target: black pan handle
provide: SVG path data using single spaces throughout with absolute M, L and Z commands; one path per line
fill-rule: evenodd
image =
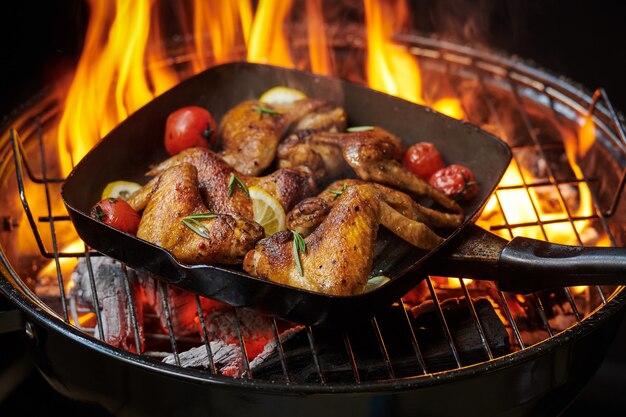
M 626 248 L 604 247 L 583 247 L 562 245 L 521 237 L 515 237 L 503 250 L 499 259 L 497 280 L 499 289 L 509 292 L 526 293 L 548 288 L 583 285 L 621 285 L 626 284 Z
M 626 285 L 626 248 L 600 247 L 585 247 L 561 245 L 522 237 L 517 237 L 509 242 L 475 225 L 470 225 L 462 235 L 451 242 L 440 254 L 435 256 L 427 267 L 428 274 L 497 281 L 498 288 L 504 291 L 516 293 L 526 293 L 551 288 L 584 285 Z

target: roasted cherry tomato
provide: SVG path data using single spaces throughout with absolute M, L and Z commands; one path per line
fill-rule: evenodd
M 451 198 L 464 201 L 470 200 L 476 196 L 478 191 L 478 186 L 473 173 L 469 168 L 461 165 L 453 164 L 439 170 L 432 175 L 429 182 L 432 186 L 438 189 Z
M 419 177 L 427 181 L 436 171 L 444 167 L 444 165 L 440 154 L 434 145 L 428 142 L 422 142 L 411 145 L 405 153 L 403 159 L 404 166 Z
M 116 198 L 106 198 L 94 205 L 90 212 L 90 216 L 126 233 L 136 235 L 140 220 L 140 216 L 126 201 Z
M 209 111 L 203 108 L 195 106 L 187 106 L 179 109 L 171 113 L 167 118 L 164 142 L 166 150 L 170 155 L 174 155 L 185 149 L 198 146 L 207 147 L 213 146 L 216 141 L 216 123 L 213 117 Z

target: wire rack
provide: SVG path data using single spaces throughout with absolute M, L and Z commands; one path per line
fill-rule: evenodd
M 604 91 L 600 90 L 590 97 L 579 89 L 532 67 L 487 53 L 425 38 L 410 37 L 401 41 L 425 69 L 434 63 L 445 74 L 449 87 L 463 107 L 465 102 L 462 81 L 470 78 L 474 84 L 474 96 L 496 122 L 494 128 L 506 142 L 514 143 L 505 124 L 499 118 L 499 104 L 490 92 L 495 86 L 506 92 L 529 140 L 522 145 L 512 145 L 515 164 L 521 165 L 517 150 L 531 149 L 546 160 L 554 144 L 546 144 L 537 135 L 534 118 L 527 110 L 527 100 L 538 102 L 556 119 L 565 123 L 582 116 L 592 116 L 598 132 L 625 154 L 626 140 L 622 126 Z M 51 119 L 49 112 L 31 119 L 27 127 L 20 129 L 27 141 L 36 141 L 40 166 L 34 166 L 17 131 L 9 131 L 12 156 L 20 201 L 42 257 L 54 262 L 60 297 L 59 319 L 103 341 L 103 318 L 98 307 L 92 310 L 70 306 L 66 292 L 68 277 L 63 275 L 60 261 L 64 258 L 86 258 L 93 305 L 100 306 L 92 262 L 93 257 L 101 255 L 85 246 L 81 252 L 66 252 L 60 249 L 57 239 L 58 224 L 69 221 L 69 216 L 53 213 L 54 201 L 61 198 L 52 191 L 52 185 L 62 183 L 65 179 L 52 176 L 46 163 L 49 144 L 44 134 Z M 583 220 L 596 222 L 614 245 L 618 244 L 608 224 L 620 201 L 626 176 L 622 173 L 609 205 L 603 207 L 594 194 L 592 215 L 578 216 L 570 211 L 562 190 L 567 185 L 591 186 L 596 179 L 584 177 L 561 180 L 549 164 L 546 178 L 539 181 L 524 181 L 520 185 L 500 186 L 493 195 L 504 222 L 490 228 L 514 236 L 522 227 L 537 227 L 545 241 L 550 239 L 547 230 L 552 223 L 569 223 L 578 244 L 584 244 L 575 223 Z M 433 371 L 424 360 L 422 343 L 411 319 L 412 312 L 404 299 L 399 299 L 395 305 L 402 312 L 391 325 L 387 322 L 383 325 L 375 316 L 370 319 L 372 343 L 380 353 L 380 365 L 387 371 L 378 381 L 394 381 L 398 377 L 386 334 L 401 331 L 405 334 L 412 349 L 415 367 L 409 378 L 428 377 Z M 181 366 L 181 345 L 196 341 L 206 349 L 209 364 L 204 373 L 211 378 L 219 376 L 210 345 L 212 341 L 206 326 L 201 297 L 195 297 L 200 331 L 199 340 L 176 336 L 167 295 L 169 287 L 158 283 L 167 330 L 163 333 L 145 335 L 146 339 L 167 340 L 179 372 L 187 372 Z M 427 277 L 421 284 L 426 286 L 445 341 L 453 360 L 450 369 L 459 369 L 468 365 L 461 357 L 442 306 L 446 294 L 433 277 Z M 527 194 L 538 221 L 518 223 L 508 220 L 504 213 L 501 191 L 520 190 Z M 513 352 L 530 349 L 509 306 L 516 296 L 493 289 L 494 301 L 509 330 Z M 458 278 L 459 293 L 480 339 L 485 361 L 492 361 L 495 357 L 475 306 L 476 293 L 472 285 Z M 550 186 L 556 191 L 556 197 L 565 211 L 565 218 L 554 220 L 542 220 L 531 190 Z M 592 314 L 622 288 L 598 287 L 587 290 L 596 294 L 600 303 L 580 312 L 570 288 L 561 290 L 577 324 Z M 158 362 L 155 352 L 141 349 L 140 329 L 128 271 L 124 267 L 125 278 L 124 283 L 137 355 Z M 353 378 L 349 383 L 360 384 L 366 382 L 359 364 L 359 351 L 354 347 L 352 334 L 338 331 L 336 336 L 342 340 L 346 361 L 352 370 Z M 318 340 L 320 328 L 304 327 L 306 337 L 317 376 L 317 384 L 328 385 L 327 370 L 319 353 Z M 551 338 L 564 329 L 554 329 L 549 320 L 549 307 L 538 293 L 526 297 L 540 319 L 539 329 Z M 294 385 L 285 347 L 281 339 L 279 319 L 269 318 L 285 383 Z M 46 199 L 47 215 L 35 217 L 25 190 L 25 178 L 35 183 Z M 246 342 L 238 308 L 229 311 L 233 318 L 245 369 L 244 378 L 254 379 L 255 375 L 246 354 Z M 89 328 L 79 325 L 76 316 L 90 311 L 95 314 L 97 326 Z M 471 108 L 463 108 L 469 122 L 480 124 L 482 120 L 473 120 Z M 46 243 L 39 228 L 49 228 L 51 239 Z M 5 222 L 5 230 L 14 226 Z

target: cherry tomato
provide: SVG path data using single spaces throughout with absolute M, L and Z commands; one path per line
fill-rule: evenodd
M 126 233 L 136 235 L 140 220 L 140 216 L 126 201 L 116 198 L 107 198 L 100 201 L 94 205 L 90 212 L 90 216 Z
M 467 201 L 475 197 L 478 191 L 478 186 L 473 173 L 469 168 L 461 165 L 453 164 L 439 170 L 432 175 L 429 182 L 432 186 L 438 189 L 451 198 L 459 200 Z
M 434 145 L 428 142 L 422 142 L 411 145 L 405 153 L 403 159 L 404 166 L 420 178 L 427 180 L 438 170 L 444 167 L 444 165 L 440 154 Z
M 167 118 L 164 141 L 166 150 L 170 155 L 174 155 L 187 148 L 200 146 L 205 147 L 211 147 L 216 141 L 216 123 L 213 117 L 209 111 L 203 108 L 195 106 L 187 106 L 179 109 L 171 113 Z

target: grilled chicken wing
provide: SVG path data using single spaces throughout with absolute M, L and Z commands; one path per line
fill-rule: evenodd
M 350 187 L 357 185 L 369 184 L 378 197 L 407 218 L 415 220 L 434 228 L 454 228 L 459 226 L 464 218 L 462 214 L 445 213 L 422 206 L 404 193 L 376 183 L 370 183 L 356 179 L 344 179 L 335 181 L 317 196 L 304 199 L 295 206 L 287 215 L 286 221 L 288 229 L 296 231 L 304 236 L 309 235 L 326 217 L 340 195 Z
M 327 101 L 315 99 L 301 99 L 289 105 L 272 105 L 256 101 L 246 101 L 231 109 L 223 118 L 220 124 L 220 133 L 223 149 L 224 160 L 238 171 L 248 176 L 257 176 L 267 168 L 274 160 L 276 153 L 276 149 L 282 137 L 295 122 L 300 124 L 296 127 L 318 130 L 344 130 L 346 121 L 346 115 L 343 109 L 329 104 Z
M 425 249 L 432 249 L 443 240 L 424 224 L 407 218 L 388 204 L 383 194 L 370 184 L 356 184 L 347 188 L 336 201 L 326 218 L 312 234 L 305 238 L 306 252 L 298 254 L 303 272 L 302 276 L 294 258 L 292 233 L 288 231 L 278 233 L 259 242 L 254 250 L 250 251 L 244 258 L 244 268 L 248 273 L 277 282 L 332 295 L 351 295 L 360 293 L 366 284 L 372 267 L 375 241 L 380 223 L 398 236 L 415 246 Z
M 187 163 L 171 167 L 149 183 L 151 189 L 146 191 L 148 198 L 139 226 L 137 236 L 168 250 L 180 261 L 193 264 L 202 263 L 234 264 L 240 262 L 246 252 L 253 248 L 255 243 L 264 236 L 263 228 L 256 223 L 236 215 L 219 214 L 214 217 L 196 220 L 196 231 L 185 225 L 181 218 L 190 215 L 209 212 L 202 199 L 198 188 L 196 167 Z
M 311 132 L 301 131 L 293 134 L 278 147 L 279 166 L 283 168 L 301 166 L 306 166 L 311 169 L 315 178 L 319 179 L 328 176 L 335 178 L 348 170 L 348 166 L 352 168 L 359 178 L 396 187 L 418 195 L 429 197 L 443 207 L 455 213 L 463 213 L 462 208 L 454 201 L 403 167 L 399 161 L 404 153 L 404 145 L 399 138 L 379 127 L 368 130 L 347 133 Z
M 315 192 L 316 186 L 309 173 L 300 169 L 280 169 L 265 177 L 249 177 L 238 172 L 224 161 L 220 155 L 206 148 L 197 147 L 185 150 L 163 162 L 146 174 L 150 176 L 157 176 L 173 166 L 184 164 L 190 164 L 197 168 L 198 176 L 198 182 L 201 194 L 209 210 L 223 214 L 238 215 L 249 219 L 253 218 L 251 201 L 243 191 L 236 187 L 230 197 L 228 184 L 231 174 L 235 174 L 247 187 L 256 186 L 263 189 L 279 201 L 286 211 L 290 210 L 296 203 Z M 149 187 L 145 187 L 131 196 L 128 201 L 135 209 L 142 209 L 148 196 Z

